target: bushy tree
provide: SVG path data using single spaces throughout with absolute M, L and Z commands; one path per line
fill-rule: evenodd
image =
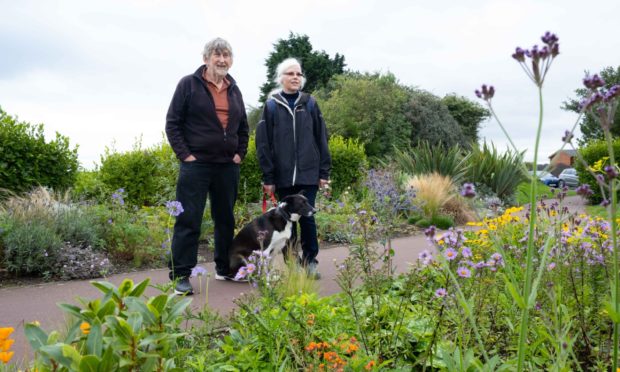
M 454 94 L 448 94 L 441 101 L 448 109 L 451 115 L 460 126 L 463 133 L 468 139 L 470 143 L 474 144 L 478 142 L 481 123 L 490 117 L 490 112 L 488 110 L 478 103 L 470 100 L 465 97 Z
M 16 117 L 12 117 L 0 108 L 0 187 L 16 192 L 27 191 L 36 186 L 46 186 L 55 189 L 65 189 L 73 185 L 78 167 L 77 145 L 71 149 L 68 138 L 57 133 L 52 141 L 46 142 L 44 134 L 44 124 L 33 125 L 27 122 L 19 121 Z
M 586 112 L 583 117 L 580 126 L 582 137 L 578 139 L 578 143 L 582 146 L 594 140 L 600 140 L 604 139 L 604 134 L 599 121 L 595 118 L 591 112 Z M 563 103 L 563 109 L 579 113 L 581 109 L 580 102 L 590 96 L 591 92 L 584 87 L 575 90 L 576 98 L 571 99 Z M 606 89 L 610 89 L 613 85 L 620 84 L 620 65 L 616 69 L 610 66 L 603 69 L 599 75 L 605 82 Z M 611 131 L 612 136 L 616 137 L 620 137 L 620 110 L 617 109 Z
M 273 81 L 277 65 L 285 59 L 293 57 L 299 59 L 307 80 L 303 91 L 312 92 L 318 88 L 326 85 L 329 80 L 335 75 L 343 73 L 345 65 L 345 57 L 337 53 L 332 60 L 325 51 L 314 51 L 307 35 L 294 34 L 292 31 L 287 39 L 279 39 L 274 45 L 274 51 L 270 53 L 265 62 L 267 69 L 266 81 L 261 87 L 260 103 L 264 102 L 271 91 L 277 86 Z
M 444 104 L 440 98 L 426 91 L 410 89 L 409 98 L 404 110 L 405 117 L 410 127 L 410 132 L 411 144 L 414 145 L 420 141 L 426 141 L 432 146 L 442 145 L 448 148 L 456 145 L 460 145 L 465 148 L 470 148 L 470 143 L 469 138 L 465 136 L 459 124 L 452 116 L 448 107 Z
M 404 111 L 404 107 L 410 98 L 407 89 L 398 84 L 397 80 L 393 74 L 372 74 L 348 73 L 333 78 L 327 88 L 319 90 L 316 94 L 330 133 L 340 135 L 346 138 L 357 138 L 364 145 L 366 154 L 370 157 L 382 157 L 390 154 L 394 147 L 402 148 L 408 145 L 411 137 L 411 127 L 407 122 Z

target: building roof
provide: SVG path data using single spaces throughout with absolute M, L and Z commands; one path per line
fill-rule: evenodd
M 577 151 L 575 150 L 569 149 L 565 149 L 563 150 L 557 151 L 551 154 L 548 158 L 551 159 L 553 158 L 560 152 L 564 153 L 570 156 L 570 157 L 574 157 L 577 155 Z

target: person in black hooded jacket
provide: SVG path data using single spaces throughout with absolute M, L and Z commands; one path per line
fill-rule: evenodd
M 193 74 L 186 76 L 178 83 L 166 117 L 166 133 L 171 146 L 181 163 L 176 195 L 184 210 L 176 219 L 171 247 L 170 278 L 176 281 L 175 292 L 190 295 L 193 291 L 189 278 L 192 268 L 196 266 L 198 242 L 207 195 L 210 199 L 212 217 L 214 222 L 215 262 L 216 267 L 215 280 L 233 280 L 235 273 L 229 273 L 229 250 L 233 238 L 235 223 L 233 209 L 237 196 L 240 172 L 239 165 L 246 154 L 249 137 L 249 129 L 242 95 L 234 79 L 227 73 L 232 64 L 232 48 L 228 42 L 219 37 L 206 44 L 203 53 L 204 64 Z
M 315 100 L 311 95 L 301 92 L 305 79 L 299 61 L 290 57 L 277 66 L 275 82 L 281 87 L 273 92 L 265 105 L 262 117 L 256 128 L 256 150 L 263 176 L 263 188 L 266 193 L 275 192 L 280 199 L 292 194 L 303 192 L 314 208 L 317 190 L 328 185 L 331 166 L 331 156 L 329 150 L 326 126 L 319 108 Z M 317 268 L 317 257 L 319 249 L 316 226 L 314 217 L 302 217 L 299 221 L 301 232 L 302 263 L 307 269 L 310 277 L 321 278 Z M 296 237 L 296 228 L 293 233 Z

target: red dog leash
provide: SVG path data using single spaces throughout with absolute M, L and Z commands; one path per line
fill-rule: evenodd
M 264 214 L 267 210 L 267 194 L 268 193 L 264 192 L 263 193 L 262 211 Z M 271 201 L 274 207 L 277 207 L 277 201 L 273 192 L 270 192 L 269 195 Z

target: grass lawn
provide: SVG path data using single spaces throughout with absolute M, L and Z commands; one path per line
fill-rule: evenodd
M 586 208 L 586 213 L 591 216 L 594 217 L 608 218 L 608 213 L 607 208 L 603 207 L 599 205 L 587 205 Z M 616 211 L 616 217 L 620 216 L 620 211 Z
M 517 188 L 516 195 L 516 201 L 517 205 L 521 206 L 530 202 L 530 182 L 526 181 L 521 183 Z M 539 199 L 545 199 L 553 197 L 554 193 L 552 192 L 558 193 L 559 189 L 547 186 L 541 182 L 538 182 L 537 190 Z M 576 195 L 575 189 L 569 189 L 566 196 L 572 196 Z

